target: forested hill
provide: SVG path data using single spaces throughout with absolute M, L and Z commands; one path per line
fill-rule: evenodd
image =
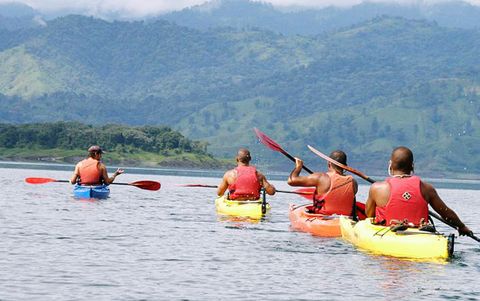
M 202 167 L 220 168 L 226 166 L 225 162 L 220 162 L 207 153 L 207 143 L 189 140 L 178 132 L 166 127 L 148 126 L 136 127 L 117 125 L 92 126 L 76 122 L 57 122 L 55 123 L 42 123 L 15 125 L 9 124 L 0 124 L 0 158 L 18 160 L 38 160 L 73 163 L 86 156 L 86 150 L 92 145 L 100 145 L 108 153 L 103 157 L 104 161 L 118 164 L 155 167 L 163 166 Z
M 363 22 L 379 16 L 386 16 L 401 17 L 411 19 L 423 19 L 438 23 L 441 26 L 456 28 L 480 28 L 480 7 L 467 2 L 454 0 L 448 1 L 412 1 L 401 4 L 396 1 L 363 1 L 356 5 L 345 7 L 331 6 L 323 8 L 281 7 L 274 6 L 266 2 L 246 0 L 211 0 L 199 5 L 162 15 L 159 17 L 187 27 L 203 30 L 218 27 L 233 27 L 237 28 L 254 27 L 261 28 L 285 34 L 315 35 Z
M 214 155 L 231 157 L 238 146 L 251 146 L 262 164 L 289 164 L 286 160 L 256 144 L 252 130 L 256 125 L 296 155 L 307 156 L 306 144 L 311 144 L 326 152 L 340 147 L 349 153 L 352 165 L 370 172 L 384 170 L 392 147 L 402 144 L 412 147 L 416 155 L 417 169 L 437 172 L 480 172 L 480 162 L 480 30 L 446 29 L 430 22 L 386 17 L 377 18 L 334 32 L 313 37 L 288 36 L 261 30 L 213 29 L 203 32 L 160 21 L 154 23 L 134 22 L 107 22 L 82 16 L 68 16 L 49 21 L 46 27 L 0 32 L 0 121 L 17 123 L 65 120 L 75 120 L 93 124 L 116 123 L 135 125 L 168 125 L 193 139 L 207 140 Z

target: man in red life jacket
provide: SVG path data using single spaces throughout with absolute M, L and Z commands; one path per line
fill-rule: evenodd
M 242 147 L 238 152 L 236 159 L 237 163 L 237 168 L 230 170 L 225 173 L 217 191 L 218 196 L 224 196 L 225 191 L 229 190 L 229 199 L 234 200 L 256 200 L 260 199 L 260 192 L 261 188 L 264 188 L 266 193 L 270 195 L 274 195 L 276 191 L 274 186 L 269 183 L 264 175 L 257 170 L 254 166 L 249 165 L 251 158 L 249 150 Z
M 336 214 L 350 216 L 354 215 L 355 198 L 358 188 L 358 184 L 352 176 L 348 175 L 344 175 L 343 169 L 329 162 L 328 163 L 328 171 L 325 173 L 319 171 L 307 176 L 300 176 L 303 164 L 302 159 L 296 158 L 295 166 L 288 179 L 288 184 L 292 186 L 315 187 L 313 205 L 310 210 L 313 213 L 329 215 Z M 335 150 L 330 155 L 331 158 L 347 166 L 347 156 L 342 150 Z
M 428 204 L 447 221 L 456 226 L 460 235 L 467 235 L 472 233 L 470 229 L 460 220 L 456 213 L 447 206 L 441 199 L 432 185 L 423 181 L 417 176 L 413 175 L 414 167 L 413 153 L 406 147 L 401 146 L 393 150 L 389 164 L 389 178 L 382 182 L 376 182 L 370 187 L 368 199 L 366 203 L 366 212 L 368 217 L 374 217 L 377 223 L 388 225 L 406 221 L 410 224 L 417 226 L 428 222 L 429 213 Z
M 125 171 L 121 169 L 117 169 L 111 178 L 108 175 L 106 166 L 100 161 L 103 153 L 104 153 L 102 149 L 98 146 L 94 145 L 88 149 L 89 154 L 88 158 L 83 160 L 76 165 L 74 173 L 70 180 L 71 184 L 77 184 L 77 182 L 81 185 L 100 185 L 104 184 L 108 185 L 112 183 L 118 175 Z

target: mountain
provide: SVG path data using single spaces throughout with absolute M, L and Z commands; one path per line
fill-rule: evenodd
M 45 25 L 45 21 L 42 18 L 40 13 L 29 6 L 24 4 L 11 2 L 13 3 L 0 3 L 0 29 L 7 30 L 16 30 L 26 28 L 31 28 L 43 26 Z
M 386 3 L 365 2 L 349 7 L 338 7 L 332 6 L 324 8 L 288 8 L 280 9 L 264 2 L 255 2 L 247 0 L 213 0 L 200 5 L 161 15 L 160 18 L 188 27 L 201 30 L 218 27 L 227 27 L 242 28 L 257 27 L 285 34 L 315 35 L 349 26 L 381 16 L 401 17 L 411 19 L 423 19 L 433 21 L 444 27 L 465 28 L 480 28 L 480 7 L 461 1 L 447 1 L 431 4 L 421 1 L 407 5 L 394 2 Z
M 6 17 L 12 18 L 25 17 L 32 17 L 38 14 L 38 12 L 36 11 L 31 7 L 27 5 L 20 3 L 12 2 L 10 3 L 0 3 L 0 15 Z
M 391 148 L 397 145 L 410 145 L 416 156 L 417 167 L 434 175 L 480 172 L 480 56 L 480 30 L 445 28 L 433 22 L 387 17 L 380 17 L 335 31 L 315 36 L 290 36 L 259 29 L 220 28 L 200 31 L 159 20 L 155 22 L 108 22 L 83 16 L 67 16 L 49 21 L 45 27 L 0 32 L 0 122 L 18 123 L 62 121 L 79 121 L 91 124 L 168 125 L 194 140 L 205 140 L 210 144 L 208 151 L 222 157 L 232 157 L 239 146 L 250 146 L 260 165 L 288 169 L 291 164 L 279 155 L 256 143 L 252 128 L 257 127 L 286 147 L 291 152 L 323 167 L 323 162 L 309 154 L 305 145 L 310 144 L 326 152 L 340 147 L 350 155 L 349 163 L 370 173 L 384 173 Z

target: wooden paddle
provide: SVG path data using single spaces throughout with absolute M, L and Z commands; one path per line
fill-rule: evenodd
M 124 185 L 133 186 L 141 189 L 155 191 L 159 190 L 161 188 L 161 184 L 159 182 L 146 180 L 141 180 L 143 181 L 137 181 L 129 183 L 111 183 L 111 185 Z M 51 178 L 44 178 L 30 177 L 25 179 L 25 183 L 26 182 L 30 184 L 43 184 L 55 182 L 64 183 L 70 183 L 70 181 L 66 180 L 59 180 Z
M 313 147 L 309 145 L 307 145 L 307 146 L 313 153 L 337 166 L 346 170 L 354 174 L 371 183 L 375 183 L 376 181 L 359 171 L 349 166 L 347 166 L 327 156 L 319 151 Z M 441 216 L 434 212 L 430 210 L 429 209 L 429 214 L 438 220 L 455 229 L 458 230 L 456 226 L 442 218 Z M 472 232 L 472 234 L 468 236 L 477 241 L 480 242 L 480 238 L 476 237 Z
M 254 130 L 260 142 L 268 147 L 273 150 L 281 153 L 291 160 L 291 161 L 295 162 L 295 158 L 292 156 L 286 151 L 276 142 L 258 129 L 254 127 Z M 366 218 L 365 209 L 365 204 L 364 204 L 360 202 L 355 202 L 355 209 L 359 214 L 356 215 L 360 216 L 358 217 L 362 219 Z M 308 168 L 304 165 L 301 167 L 306 171 L 311 174 L 313 174 L 313 171 Z M 311 200 L 313 201 L 313 194 Z

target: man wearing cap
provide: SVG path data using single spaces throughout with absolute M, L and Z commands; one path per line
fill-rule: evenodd
M 111 178 L 108 175 L 106 166 L 100 161 L 103 153 L 104 153 L 100 146 L 94 145 L 88 149 L 89 154 L 88 158 L 81 161 L 76 165 L 74 173 L 70 180 L 71 184 L 77 184 L 77 182 L 81 185 L 99 185 L 104 184 L 108 185 L 112 183 L 118 175 L 125 171 L 121 169 L 117 169 Z

